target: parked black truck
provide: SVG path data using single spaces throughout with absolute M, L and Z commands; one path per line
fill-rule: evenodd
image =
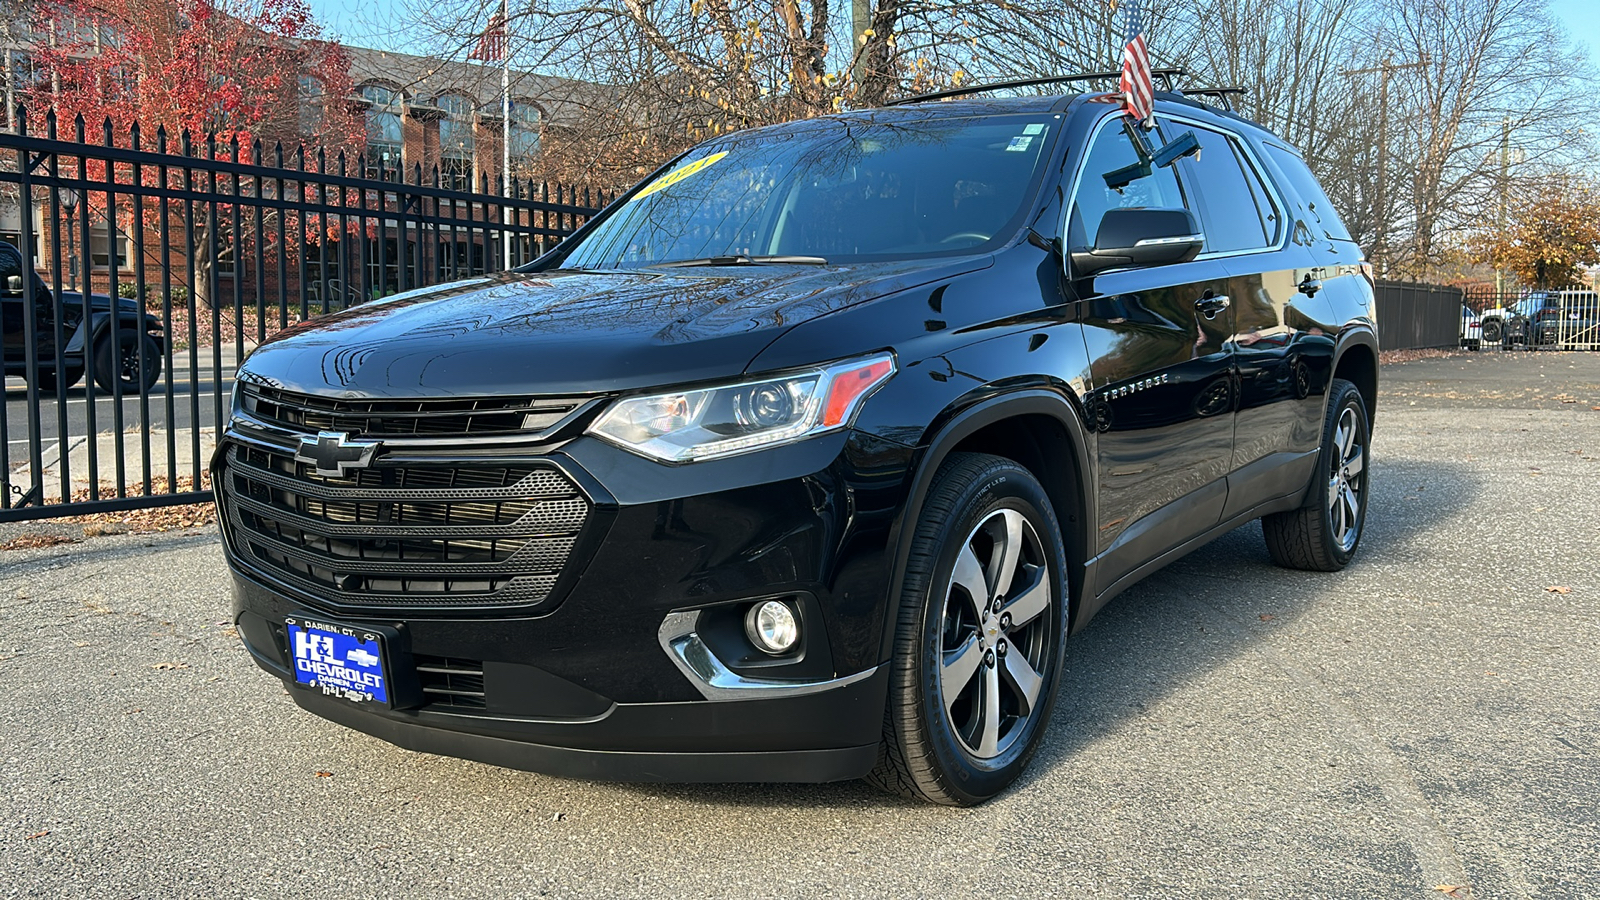
M 160 376 L 167 337 L 163 320 L 142 311 L 135 300 L 91 293 L 86 304 L 82 293 L 66 290 L 56 296 L 30 267 L 26 267 L 16 247 L 0 241 L 0 322 L 3 326 L 4 373 L 37 380 L 40 390 L 50 392 L 71 388 L 82 379 L 86 370 L 92 366 L 95 383 L 105 392 L 139 393 L 151 389 Z M 32 311 L 36 344 L 32 358 L 28 353 L 26 328 L 30 313 L 24 277 L 32 279 Z
M 1066 637 L 1139 578 L 1243 524 L 1260 518 L 1273 559 L 1291 568 L 1337 570 L 1356 553 L 1367 509 L 1368 443 L 1378 377 L 1371 269 L 1298 153 L 1259 125 L 1179 93 L 1160 93 L 1154 131 L 1137 129 L 1108 94 L 911 103 L 738 132 L 695 147 L 617 201 L 549 255 L 517 271 L 408 293 L 332 315 L 268 340 L 242 366 L 231 423 L 212 463 L 241 636 L 252 655 L 307 710 L 406 747 L 570 776 L 632 780 L 870 780 L 891 790 L 953 805 L 980 802 L 1010 785 L 1034 754 L 1065 676 Z

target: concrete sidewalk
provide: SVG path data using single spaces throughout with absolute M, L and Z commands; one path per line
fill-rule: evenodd
M 305 714 L 245 655 L 229 625 L 229 583 L 214 529 L 155 537 L 120 536 L 0 557 L 0 896 L 235 897 L 599 897 L 1574 898 L 1590 896 L 1600 875 L 1600 439 L 1600 354 L 1532 354 L 1523 368 L 1499 367 L 1496 386 L 1472 385 L 1472 360 L 1429 360 L 1386 368 L 1376 428 L 1370 525 L 1356 564 L 1336 575 L 1273 568 L 1254 524 L 1235 531 L 1127 591 L 1071 642 L 1064 691 L 1042 752 L 1025 780 L 992 804 L 966 811 L 905 804 L 861 786 L 636 786 L 567 781 L 408 752 Z M 1539 383 L 1541 401 L 1470 404 L 1471 390 L 1509 393 Z

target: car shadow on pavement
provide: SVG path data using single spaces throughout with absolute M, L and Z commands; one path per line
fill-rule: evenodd
M 1017 787 L 1047 776 L 1108 735 L 1145 718 L 1171 694 L 1192 682 L 1199 673 L 1224 665 L 1311 610 L 1340 602 L 1350 589 L 1349 579 L 1363 575 L 1363 568 L 1402 563 L 1411 556 L 1412 541 L 1464 510 L 1476 492 L 1480 473 L 1468 467 L 1440 460 L 1385 461 L 1376 476 L 1361 546 L 1349 568 L 1339 573 L 1304 572 L 1279 567 L 1272 562 L 1257 520 L 1240 527 L 1157 572 L 1117 597 L 1068 643 L 1067 677 L 1040 753 Z M 1416 488 L 1420 479 L 1426 480 L 1426 490 Z

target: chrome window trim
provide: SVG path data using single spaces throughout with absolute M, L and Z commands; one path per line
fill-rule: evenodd
M 1220 133 L 1236 142 L 1268 193 L 1279 220 L 1277 242 L 1266 246 L 1240 250 L 1203 252 L 1190 262 L 1206 261 L 1281 251 L 1287 246 L 1292 229 L 1286 227 L 1287 206 L 1279 189 L 1244 136 L 1236 131 L 1208 122 L 1186 116 L 1169 114 L 1157 109 L 1156 114 L 1158 118 Z M 1090 150 L 1106 126 L 1118 121 L 1121 111 L 1106 114 L 1095 124 L 1081 150 L 1064 207 L 1060 230 L 1064 242 L 1070 234 L 1070 220 Z M 1178 177 L 1180 189 L 1187 193 L 1182 178 Z M 1126 267 L 1106 271 L 1128 271 Z M 1199 217 L 1199 209 L 1190 209 L 1194 213 Z

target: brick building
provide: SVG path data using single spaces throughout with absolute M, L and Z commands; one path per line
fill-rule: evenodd
M 317 106 L 337 102 L 359 107 L 367 123 L 367 171 L 350 175 L 414 182 L 420 170 L 422 183 L 454 190 L 499 190 L 502 137 L 501 68 L 348 46 L 353 95 L 330 98 L 314 78 L 301 77 L 296 103 L 308 146 L 316 144 Z M 539 180 L 545 176 L 542 150 L 551 134 L 577 129 L 587 110 L 607 102 L 605 87 L 515 70 L 510 73 L 511 119 L 509 129 L 512 177 Z M 368 267 L 364 281 L 379 293 L 455 271 L 482 270 L 487 255 L 481 234 L 429 241 L 419 250 L 415 233 L 402 246 L 396 229 L 365 236 L 367 247 L 333 246 L 353 284 L 355 267 Z M 78 260 L 85 267 L 94 290 L 107 290 L 113 276 L 121 285 L 134 283 L 133 255 L 138 242 L 104 214 L 89 222 L 87 246 L 60 247 L 64 283 L 79 281 Z M 0 0 L 0 86 L 5 102 L 4 127 L 16 129 L 16 109 L 27 84 L 37 76 L 30 61 L 35 42 L 49 39 L 30 30 L 24 6 Z M 233 298 L 236 283 L 253 303 L 255 274 L 247 271 L 251 255 L 233 261 L 225 246 L 216 259 L 215 274 L 220 297 Z M 32 203 L 35 260 L 48 280 L 57 251 L 48 245 L 47 203 Z M 21 245 L 23 205 L 13 191 L 0 197 L 0 240 Z M 144 240 L 147 273 L 151 268 L 153 250 L 161 254 L 160 266 L 187 268 L 186 247 L 159 248 L 148 224 Z M 316 294 L 328 279 L 322 271 L 329 248 L 308 246 L 303 250 L 308 262 L 306 293 Z M 465 215 L 480 220 L 489 212 L 479 204 L 464 204 Z M 298 272 L 284 289 L 291 296 L 301 293 Z M 517 254 L 524 258 L 537 249 L 525 244 Z M 80 223 L 72 225 L 73 241 L 83 231 Z M 281 288 L 273 282 L 268 292 L 276 296 Z M 415 272 L 417 265 L 436 271 Z

